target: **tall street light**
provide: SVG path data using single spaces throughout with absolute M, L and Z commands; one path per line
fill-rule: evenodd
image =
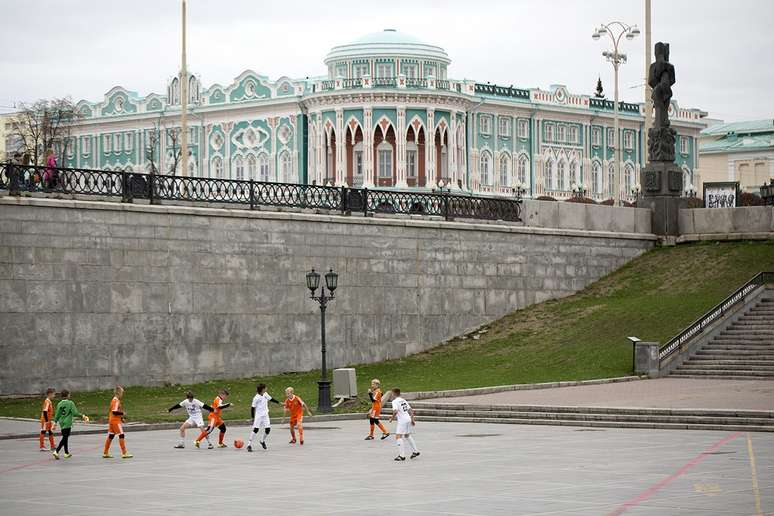
M 619 45 L 621 42 L 621 38 L 625 36 L 629 40 L 634 39 L 640 32 L 636 25 L 631 26 L 619 21 L 614 21 L 607 24 L 602 24 L 593 32 L 592 37 L 595 41 L 599 40 L 602 35 L 608 35 L 613 45 L 613 51 L 603 51 L 603 55 L 608 61 L 612 63 L 614 70 L 614 137 L 613 141 L 614 157 L 614 182 L 617 190 L 616 195 L 619 195 L 622 190 L 620 183 L 620 166 L 619 123 L 619 66 L 627 62 L 627 56 L 619 51 Z
M 180 84 L 181 118 L 181 171 L 180 175 L 185 178 L 188 174 L 188 127 L 187 120 L 188 98 L 188 80 L 186 56 L 186 27 L 187 5 L 187 0 L 182 0 L 182 50 L 181 61 Z
M 337 287 L 338 274 L 331 269 L 324 276 L 326 285 L 322 287 L 320 285 L 320 274 L 313 269 L 306 275 L 306 280 L 307 286 L 311 293 L 310 298 L 318 302 L 320 306 L 321 316 L 321 353 L 322 357 L 321 372 L 321 378 L 318 382 L 318 412 L 332 412 L 330 396 L 330 382 L 327 377 L 325 315 L 328 302 L 334 299 L 334 292 Z M 320 288 L 320 295 L 316 297 L 315 293 L 318 288 Z M 326 287 L 329 292 L 326 296 Z

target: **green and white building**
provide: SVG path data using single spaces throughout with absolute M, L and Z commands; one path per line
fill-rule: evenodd
M 283 77 L 274 80 L 248 69 L 228 84 L 203 85 L 199 76 L 189 75 L 189 175 L 194 176 L 269 181 L 409 189 L 433 189 L 442 181 L 454 189 L 480 194 L 511 195 L 515 185 L 524 185 L 528 196 L 570 197 L 573 185 L 583 184 L 595 199 L 629 200 L 645 161 L 643 104 L 621 102 L 619 134 L 613 132 L 613 102 L 602 98 L 569 92 L 563 85 L 553 85 L 548 89 L 515 87 L 448 78 L 451 60 L 443 49 L 389 28 L 332 49 L 325 58 L 328 76 L 302 79 Z M 99 102 L 80 101 L 77 106 L 82 117 L 72 134 L 68 166 L 133 171 L 148 171 L 150 155 L 162 173 L 172 172 L 174 141 L 160 128 L 173 129 L 180 119 L 180 85 L 177 76 L 168 82 L 165 94 L 142 95 L 117 85 Z M 707 114 L 697 109 L 680 108 L 675 101 L 670 111 L 677 134 L 677 161 L 684 171 L 686 184 L 693 183 L 698 167 L 697 140 Z M 621 147 L 620 174 L 615 174 L 613 141 Z

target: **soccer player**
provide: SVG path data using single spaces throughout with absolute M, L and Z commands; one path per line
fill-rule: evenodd
M 382 392 L 380 388 L 380 379 L 372 379 L 368 394 L 372 404 L 371 408 L 368 413 L 370 425 L 370 433 L 364 440 L 373 440 L 375 426 L 378 426 L 382 433 L 381 440 L 386 439 L 390 434 L 380 421 L 380 416 L 382 404 Z
M 293 387 L 288 387 L 285 391 L 286 399 L 284 403 L 284 412 L 286 416 L 290 412 L 289 426 L 291 437 L 290 444 L 296 443 L 295 427 L 298 428 L 300 445 L 304 445 L 302 420 L 303 422 L 303 413 L 304 409 L 312 417 L 312 412 L 301 398 L 295 395 Z
M 186 429 L 195 427 L 202 431 L 206 428 L 203 421 L 202 408 L 212 413 L 215 409 L 195 398 L 193 392 L 189 390 L 186 394 L 186 399 L 169 408 L 168 412 L 181 408 L 185 408 L 188 414 L 188 419 L 179 427 L 180 439 L 174 448 L 181 449 L 185 447 L 185 433 Z M 212 445 L 209 440 L 209 434 L 204 435 L 211 449 Z
M 41 431 L 40 429 L 39 443 L 40 451 L 43 452 L 47 451 L 44 445 L 45 437 L 47 433 L 51 451 L 54 451 L 55 443 L 52 428 L 52 420 L 54 412 L 53 402 L 52 401 L 55 396 L 55 389 L 49 387 L 46 392 L 46 396 L 42 404 L 40 419 Z
M 61 431 L 61 438 L 56 450 L 52 453 L 55 459 L 59 460 L 59 451 L 64 447 L 64 459 L 72 457 L 69 451 L 69 438 L 73 422 L 73 417 L 81 417 L 84 422 L 88 422 L 89 418 L 79 412 L 75 404 L 69 398 L 70 394 L 68 390 L 64 389 L 61 393 L 62 400 L 57 405 L 53 421 L 53 425 L 59 424 Z
M 109 452 L 113 441 L 116 435 L 118 435 L 121 452 L 121 458 L 126 459 L 132 458 L 134 456 L 127 452 L 125 442 L 125 434 L 123 433 L 122 424 L 124 420 L 124 414 L 121 401 L 124 394 L 124 389 L 120 386 L 116 386 L 110 405 L 108 421 L 108 434 L 104 445 L 103 458 L 112 458 Z
M 252 452 L 252 444 L 254 436 L 263 428 L 263 432 L 260 437 L 259 441 L 263 449 L 267 450 L 266 439 L 270 432 L 271 426 L 269 416 L 268 401 L 279 405 L 279 402 L 271 397 L 266 391 L 266 385 L 260 382 L 257 386 L 257 393 L 254 397 L 251 406 L 251 414 L 254 420 L 252 430 L 248 442 L 247 451 Z
M 410 456 L 411 460 L 421 455 L 411 434 L 411 429 L 415 424 L 415 413 L 406 400 L 400 396 L 401 392 L 399 388 L 392 389 L 393 394 L 392 407 L 393 411 L 389 421 L 391 422 L 397 418 L 397 427 L 395 432 L 396 442 L 399 448 L 399 455 L 393 460 L 398 461 L 406 461 L 405 455 L 406 441 L 413 451 Z
M 228 389 L 224 388 L 219 391 L 219 395 L 215 397 L 211 406 L 212 409 L 208 417 L 208 427 L 202 431 L 198 438 L 195 440 L 194 444 L 198 449 L 202 440 L 204 439 L 217 428 L 219 429 L 219 439 L 218 448 L 226 448 L 227 446 L 224 441 L 226 430 L 226 426 L 221 416 L 222 410 L 231 406 L 231 403 L 225 403 L 229 395 Z M 208 450 L 213 448 L 212 443 L 208 441 Z

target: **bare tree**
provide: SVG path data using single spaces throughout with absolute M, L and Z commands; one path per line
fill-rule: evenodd
M 153 125 L 147 139 L 147 143 L 145 149 L 145 158 L 150 168 L 150 173 L 155 174 L 160 173 L 162 160 L 161 151 L 161 139 L 166 137 L 166 158 L 164 161 L 164 168 L 166 172 L 172 175 L 176 174 L 181 159 L 182 151 L 180 143 L 181 128 L 177 127 L 167 127 L 164 122 L 162 114 Z
M 13 119 L 10 136 L 16 139 L 20 145 L 20 152 L 29 154 L 33 164 L 42 164 L 48 149 L 55 150 L 60 165 L 64 163 L 69 149 L 72 144 L 71 135 L 73 124 L 80 118 L 71 99 L 67 98 L 49 100 L 43 99 L 30 105 L 20 104 L 20 110 Z
M 178 165 L 181 159 L 182 151 L 180 144 L 181 128 L 166 128 L 165 131 L 166 136 L 169 143 L 168 148 L 169 160 L 168 167 L 168 174 L 173 175 L 177 174 Z
M 162 119 L 160 114 L 158 121 L 154 123 L 146 141 L 145 154 L 145 158 L 149 164 L 151 174 L 158 174 L 159 170 L 159 163 L 160 157 L 157 152 L 160 154 L 161 146 L 161 129 Z

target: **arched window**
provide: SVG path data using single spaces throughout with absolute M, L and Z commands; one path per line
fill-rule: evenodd
M 268 158 L 266 154 L 261 154 L 259 157 L 259 180 L 263 182 L 269 182 L 269 162 Z
M 557 190 L 561 191 L 565 191 L 565 181 L 566 177 L 565 172 L 565 164 L 564 160 L 559 160 L 557 167 Z
M 624 181 L 625 187 L 627 192 L 630 192 L 634 186 L 635 182 L 634 181 L 634 170 L 631 164 L 627 163 L 624 168 Z
M 601 193 L 601 167 L 600 163 L 595 161 L 592 165 L 591 185 L 591 189 L 593 194 L 597 194 Z
M 499 172 L 500 180 L 500 186 L 505 187 L 510 186 L 510 159 L 507 154 L 503 154 L 500 158 L 500 168 Z
M 212 170 L 213 168 L 215 178 L 219 179 L 223 179 L 223 160 L 219 157 L 215 157 L 212 161 Z
M 354 145 L 353 154 L 353 187 L 362 187 L 363 183 L 364 164 L 363 157 L 363 145 L 362 141 L 361 141 Z
M 491 176 L 490 172 L 491 166 L 491 156 L 488 151 L 484 151 L 481 155 L 480 162 L 480 176 L 482 185 L 491 185 Z
M 198 102 L 199 96 L 199 91 L 198 82 L 194 76 L 189 77 L 189 89 L 188 87 L 189 102 L 194 104 Z
M 234 161 L 235 167 L 235 178 L 238 180 L 244 180 L 244 164 L 242 156 L 237 156 Z
M 692 178 L 692 174 L 689 168 L 685 166 L 683 166 L 683 186 L 682 184 L 683 191 L 687 191 L 688 187 L 692 185 L 693 183 Z
M 554 165 L 553 160 L 548 159 L 545 164 L 543 178 L 543 186 L 545 191 L 551 190 L 554 183 Z
M 526 183 L 527 170 L 528 166 L 528 162 L 526 156 L 522 155 L 519 159 L 518 164 L 518 180 L 522 185 Z
M 615 169 L 614 162 L 610 162 L 608 166 L 608 195 L 614 199 L 616 190 L 615 186 Z
M 257 176 L 256 174 L 257 170 L 257 161 L 254 155 L 249 155 L 247 161 L 248 179 L 255 180 Z
M 292 162 L 291 157 L 289 152 L 285 151 L 280 156 L 281 173 L 281 177 L 280 181 L 288 183 L 291 182 L 291 178 Z
M 578 167 L 576 161 L 572 161 L 569 167 L 570 181 L 570 185 L 578 185 L 581 181 L 578 175 Z
M 384 141 L 377 146 L 378 168 L 378 177 L 381 179 L 392 179 L 392 154 L 393 150 L 391 145 L 388 142 Z

